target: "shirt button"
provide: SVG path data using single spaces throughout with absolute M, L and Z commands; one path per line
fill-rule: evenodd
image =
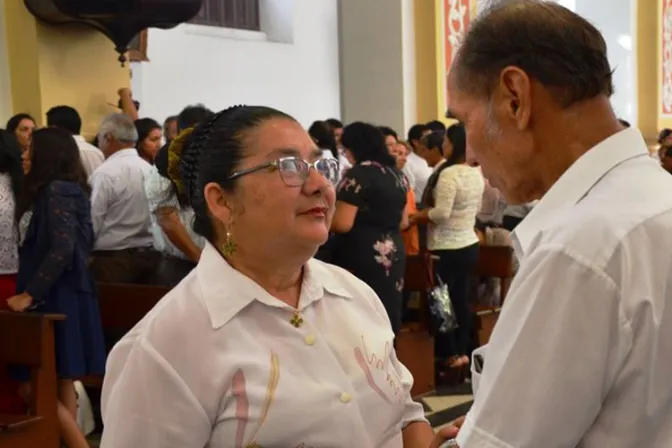
M 352 399 L 351 395 L 345 392 L 342 392 L 340 396 L 340 401 L 345 404 L 349 403 Z
M 316 340 L 315 336 L 311 335 L 307 335 L 305 338 L 305 343 L 310 346 L 314 345 L 316 341 Z

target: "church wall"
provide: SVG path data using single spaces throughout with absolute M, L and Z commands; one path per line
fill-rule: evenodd
M 236 104 L 251 104 L 271 106 L 291 114 L 307 127 L 313 120 L 341 116 L 340 93 L 337 0 L 284 0 L 280 3 L 291 9 L 284 16 L 291 20 L 290 27 L 275 26 L 280 42 L 269 41 L 268 34 L 184 24 L 172 30 L 150 29 L 148 39 L 148 62 L 134 64 L 132 85 L 135 98 L 141 102 L 140 115 L 160 120 L 178 113 L 186 105 L 202 103 L 215 111 Z M 262 29 L 266 20 L 262 15 Z

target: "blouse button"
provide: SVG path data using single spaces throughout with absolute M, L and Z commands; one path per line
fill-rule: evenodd
M 340 396 L 340 401 L 344 404 L 346 404 L 350 402 L 352 398 L 351 395 L 345 392 L 342 392 Z
M 305 343 L 310 346 L 314 345 L 316 341 L 316 340 L 315 336 L 311 335 L 307 335 L 305 338 Z

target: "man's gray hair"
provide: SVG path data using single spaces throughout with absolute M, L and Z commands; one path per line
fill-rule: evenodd
M 123 144 L 135 145 L 138 139 L 138 134 L 134 122 L 125 114 L 116 113 L 106 116 L 101 123 L 99 133 L 100 136 L 110 135 Z

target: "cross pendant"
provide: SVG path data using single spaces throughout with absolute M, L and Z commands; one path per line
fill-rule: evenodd
M 297 310 L 290 321 L 290 322 L 294 327 L 299 328 L 302 324 L 304 321 L 302 317 Z

